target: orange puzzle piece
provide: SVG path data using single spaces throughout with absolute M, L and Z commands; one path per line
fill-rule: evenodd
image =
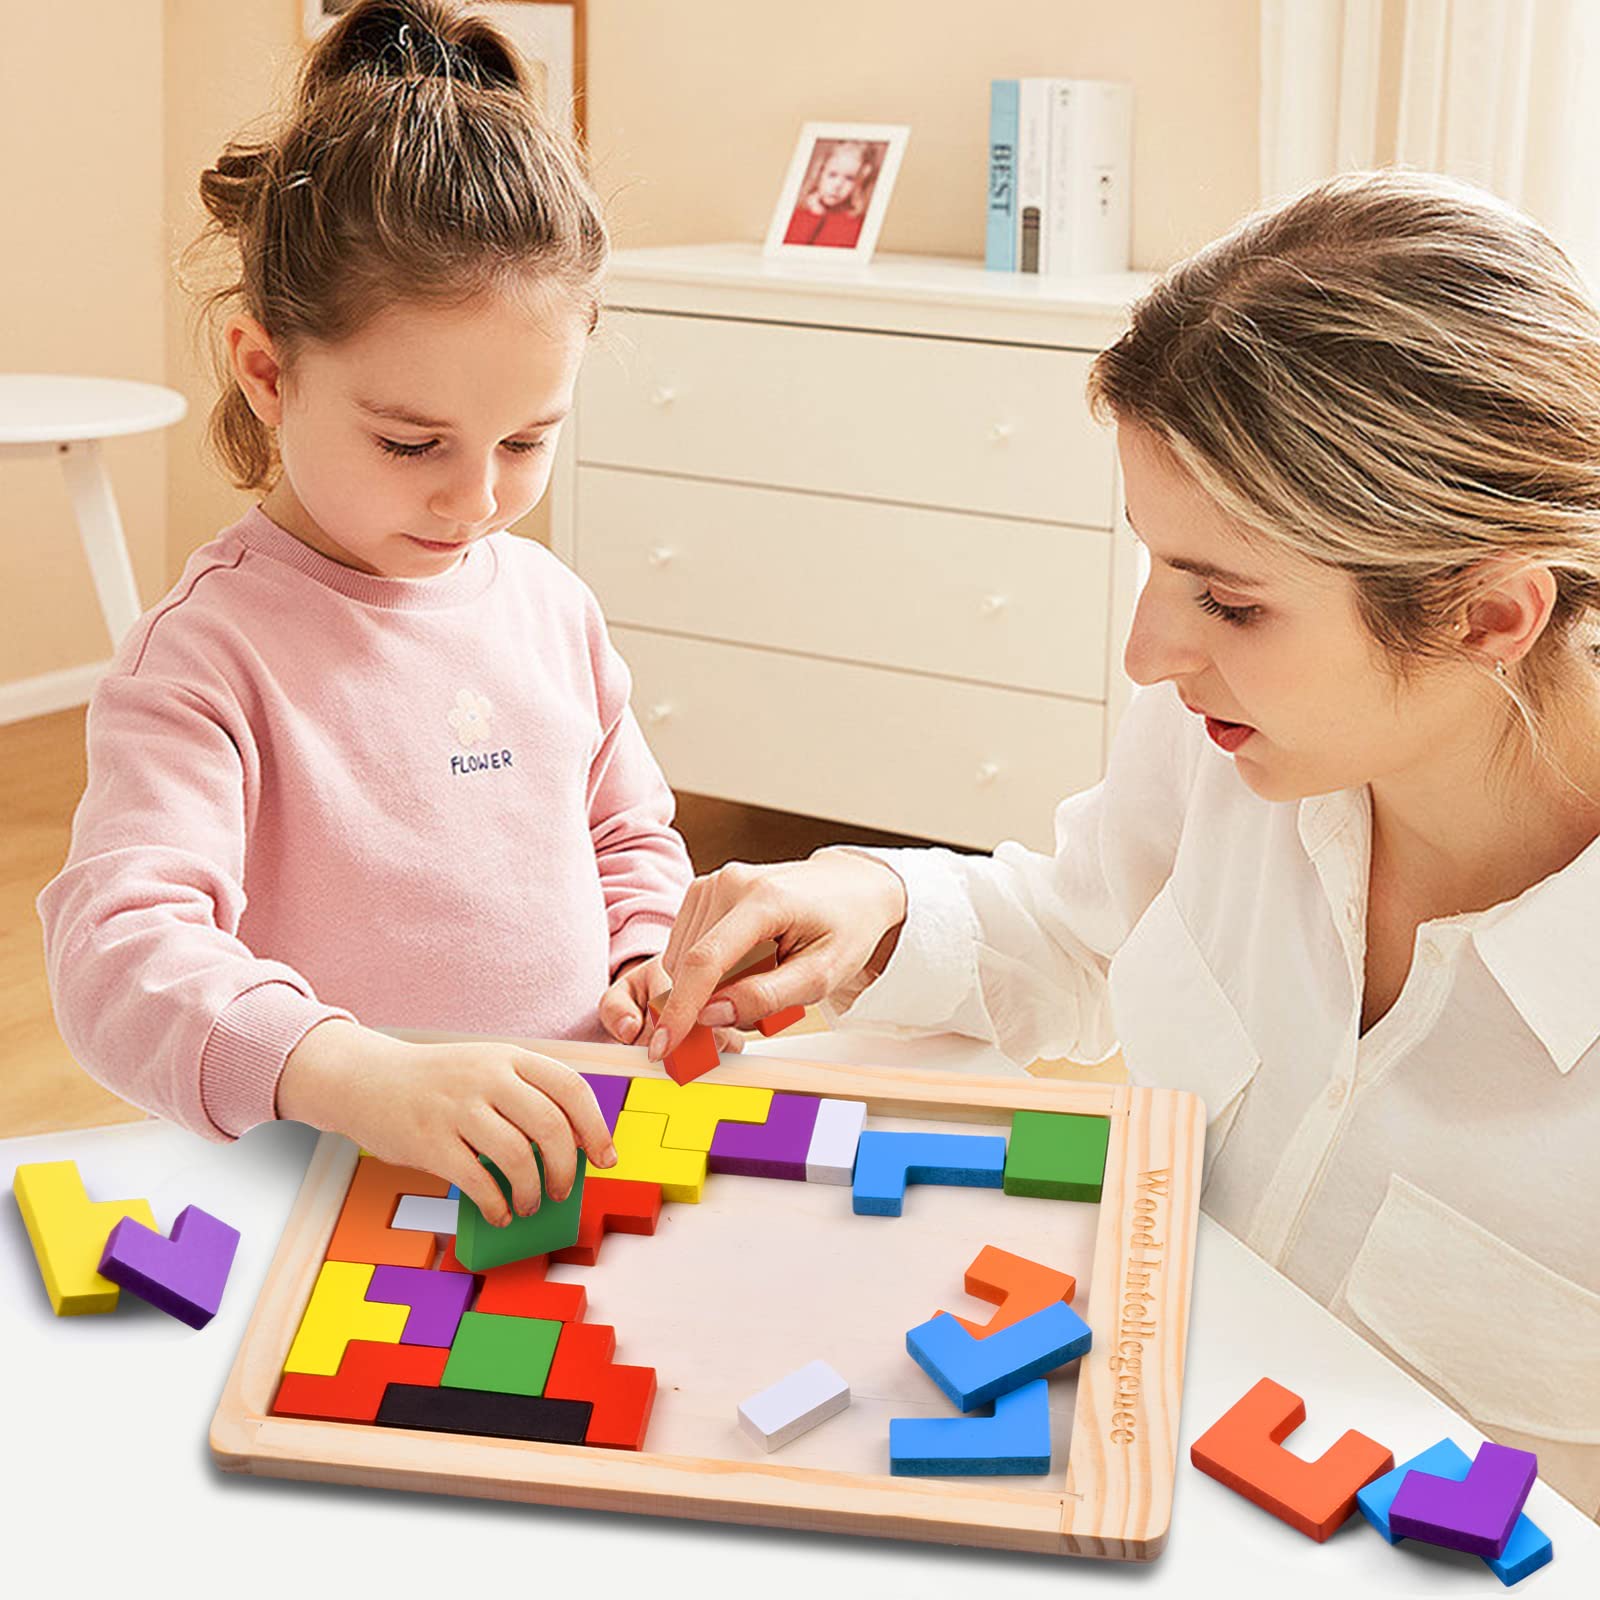
M 1190 1447 L 1193 1465 L 1320 1543 L 1352 1514 L 1359 1489 L 1394 1467 L 1392 1451 L 1354 1429 L 1346 1432 L 1316 1460 L 1308 1461 L 1284 1448 L 1281 1442 L 1306 1419 L 1304 1400 L 1269 1378 L 1262 1379 Z
M 284 1373 L 270 1410 L 276 1415 L 373 1423 L 389 1382 L 437 1386 L 450 1354 L 449 1348 L 355 1340 L 348 1342 L 337 1372 L 331 1376 L 296 1372 Z
M 967 1294 L 992 1302 L 999 1308 L 986 1323 L 977 1323 L 955 1315 L 954 1320 L 975 1337 L 984 1338 L 1043 1310 L 1056 1301 L 1072 1302 L 1076 1287 L 1075 1277 L 990 1245 L 984 1247 L 966 1271 L 964 1285 Z
M 438 1244 L 434 1233 L 410 1229 L 396 1230 L 390 1226 L 403 1193 L 444 1198 L 451 1187 L 445 1180 L 421 1171 L 394 1166 L 372 1156 L 360 1156 L 325 1256 L 327 1261 L 430 1268 Z
M 492 1268 L 483 1273 L 481 1284 L 473 1309 L 477 1312 L 520 1316 L 564 1322 L 581 1321 L 586 1311 L 586 1289 L 580 1284 L 547 1282 L 550 1255 L 542 1255 Z
M 592 1266 L 596 1264 L 603 1235 L 611 1231 L 645 1235 L 654 1235 L 659 1219 L 662 1201 L 660 1185 L 637 1180 L 611 1179 L 595 1176 L 592 1169 L 586 1178 L 580 1208 L 579 1234 L 575 1244 L 552 1253 L 552 1259 L 558 1262 Z
M 757 1020 L 756 1026 L 764 1037 L 772 1037 L 803 1019 L 805 1014 L 804 1006 L 796 1004 Z M 737 971 L 730 977 L 738 979 L 775 970 L 778 964 L 775 953 Z
M 584 1444 L 641 1450 L 658 1386 L 655 1369 L 614 1364 L 615 1334 L 610 1326 L 569 1322 L 561 1331 L 543 1391 L 545 1398 L 591 1401 L 593 1408 Z

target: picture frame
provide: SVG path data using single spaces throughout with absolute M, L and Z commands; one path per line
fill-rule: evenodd
M 763 246 L 763 256 L 787 260 L 866 264 L 873 255 L 909 138 L 909 125 L 860 123 L 808 122 L 800 130 Z
M 471 9 L 497 25 L 512 38 L 534 69 L 546 106 L 559 125 L 582 141 L 586 136 L 585 112 L 587 31 L 586 0 L 498 0 L 473 5 Z M 302 0 L 302 31 L 307 42 L 316 38 L 354 4 L 354 0 Z

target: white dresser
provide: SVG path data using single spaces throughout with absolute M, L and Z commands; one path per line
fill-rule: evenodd
M 1054 803 L 1097 780 L 1127 688 L 1119 660 L 1135 592 L 1135 546 L 1123 523 L 1112 436 L 1088 417 L 1083 388 L 1092 354 L 1117 336 L 1144 276 L 1061 282 L 986 273 L 979 262 L 891 256 L 823 272 L 762 260 L 757 246 L 717 245 L 620 252 L 552 491 L 552 545 L 594 588 L 635 679 L 634 708 L 674 788 L 986 849 L 1007 837 L 1049 849 Z

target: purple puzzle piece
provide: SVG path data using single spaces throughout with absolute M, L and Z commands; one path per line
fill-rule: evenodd
M 237 1230 L 193 1204 L 177 1215 L 170 1237 L 164 1237 L 134 1218 L 124 1217 L 109 1232 L 98 1269 L 108 1279 L 194 1328 L 205 1327 L 219 1307 L 240 1237 Z
M 708 1157 L 708 1171 L 714 1172 L 805 1181 L 807 1158 L 820 1102 L 817 1096 L 774 1093 L 766 1122 L 758 1124 L 723 1122 L 717 1126 Z
M 632 1081 L 629 1077 L 619 1075 L 585 1074 L 581 1075 L 594 1093 L 608 1130 L 614 1133 L 617 1120 Z M 603 1175 L 598 1168 L 596 1175 Z
M 449 1348 L 476 1284 L 472 1274 L 387 1265 L 376 1266 L 365 1297 L 366 1301 L 405 1305 L 411 1307 L 399 1343 Z
M 1502 1554 L 1530 1491 L 1537 1472 L 1537 1457 L 1532 1453 L 1488 1442 L 1482 1444 L 1465 1479 L 1455 1481 L 1416 1470 L 1406 1474 L 1389 1512 L 1392 1533 L 1492 1559 Z

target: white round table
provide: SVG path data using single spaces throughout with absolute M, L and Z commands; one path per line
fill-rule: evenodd
M 137 381 L 51 374 L 0 373 L 0 461 L 49 454 L 60 459 L 97 595 L 115 647 L 132 626 L 142 609 L 110 479 L 100 449 L 102 439 L 164 428 L 182 419 L 188 407 L 184 396 L 169 388 Z

